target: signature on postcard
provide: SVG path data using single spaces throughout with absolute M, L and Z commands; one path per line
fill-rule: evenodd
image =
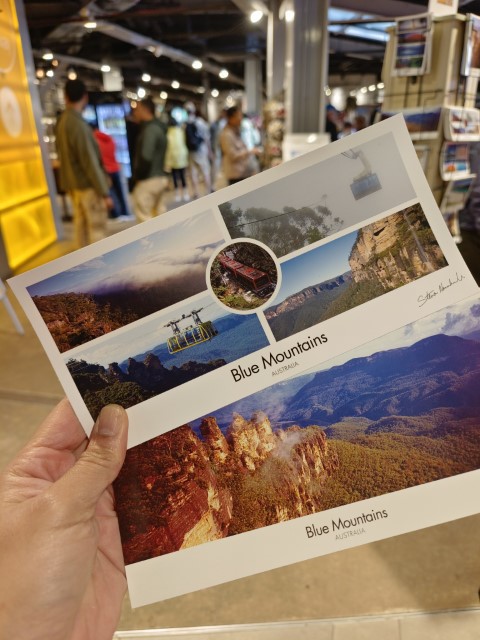
M 451 287 L 459 283 L 465 279 L 465 276 L 457 273 L 454 278 L 449 277 L 447 284 L 441 282 L 436 289 L 432 289 L 421 295 L 417 299 L 420 308 L 421 307 L 431 300 L 433 300 L 437 296 L 443 293 Z

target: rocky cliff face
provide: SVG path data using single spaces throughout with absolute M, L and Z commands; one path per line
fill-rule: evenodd
M 380 282 L 386 291 L 410 282 L 445 265 L 446 262 L 419 204 L 402 211 L 360 229 L 349 259 L 352 275 L 355 282 L 372 281 Z
M 120 515 L 120 524 L 124 546 L 124 557 L 127 564 L 220 538 L 227 535 L 232 513 L 232 497 L 228 490 L 220 485 L 209 462 L 205 448 L 188 426 L 184 426 L 128 451 L 125 465 L 115 485 L 115 493 Z
M 329 448 L 324 432 L 318 427 L 292 427 L 286 430 L 273 431 L 268 417 L 262 412 L 256 412 L 249 421 L 236 413 L 224 437 L 214 418 L 205 418 L 200 427 L 203 441 L 186 425 L 129 450 L 125 464 L 115 486 L 116 500 L 126 564 L 132 563 L 234 534 L 312 513 L 321 509 L 321 483 L 339 467 L 337 453 Z
M 309 300 L 327 291 L 333 290 L 344 284 L 349 283 L 352 277 L 349 271 L 332 279 L 306 288 L 299 292 L 288 297 L 282 302 L 276 306 L 265 311 L 265 317 L 269 320 L 283 313 L 293 310 L 302 306 Z

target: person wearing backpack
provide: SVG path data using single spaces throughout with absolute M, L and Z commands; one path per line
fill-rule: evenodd
M 206 195 L 212 192 L 211 173 L 211 166 L 210 162 L 211 152 L 209 128 L 207 123 L 197 112 L 195 105 L 191 102 L 188 102 L 184 105 L 187 112 L 187 119 L 185 127 L 185 135 L 187 147 L 189 151 L 189 162 L 190 174 L 195 199 L 199 197 L 199 183 L 201 178 L 203 181 Z

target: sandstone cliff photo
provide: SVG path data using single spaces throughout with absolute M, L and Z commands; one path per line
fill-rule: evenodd
M 324 245 L 305 253 L 282 264 L 282 284 L 276 299 L 281 301 L 270 307 L 264 313 L 277 341 L 283 339 L 416 280 L 446 266 L 446 261 L 425 216 L 420 204 L 416 204 Z
M 201 292 L 206 290 L 205 272 L 210 256 L 223 241 L 223 236 L 211 212 L 203 212 L 189 218 L 171 223 L 171 217 L 162 229 L 113 250 L 28 287 L 28 291 L 58 348 L 63 353 Z M 159 218 L 158 226 L 162 224 L 163 219 Z
M 280 383 L 130 449 L 115 485 L 116 509 L 118 514 L 125 562 L 129 564 L 224 538 L 474 470 L 480 468 L 480 299 L 475 299 L 445 309 L 322 365 L 317 371 Z

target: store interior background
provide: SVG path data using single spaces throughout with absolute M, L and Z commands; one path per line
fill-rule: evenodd
M 428 1 L 372 0 L 290 1 L 222 0 L 109 0 L 52 2 L 24 0 L 23 7 L 32 58 L 25 54 L 28 78 L 34 85 L 33 106 L 40 131 L 43 157 L 48 159 L 47 173 L 52 180 L 55 161 L 54 128 L 56 114 L 64 107 L 62 91 L 66 78 L 80 77 L 101 104 L 106 94 L 128 105 L 146 95 L 153 95 L 161 112 L 193 100 L 213 122 L 223 106 L 240 102 L 246 112 L 265 117 L 288 104 L 287 82 L 304 73 L 303 86 L 309 82 L 309 71 L 285 66 L 285 61 L 289 10 L 328 10 L 328 53 L 319 100 L 304 115 L 319 122 L 328 102 L 341 111 L 354 98 L 358 111 L 368 118 L 384 99 L 382 69 L 389 32 L 395 18 L 426 12 Z M 480 580 L 479 515 L 348 550 L 132 611 L 126 598 L 119 629 L 169 628 L 337 618 L 419 612 L 465 610 L 469 616 L 478 612 Z M 11 294 L 0 291 L 0 300 L 7 295 L 25 333 L 17 332 L 7 305 L 0 305 L 0 405 L 5 427 L 0 432 L 0 469 L 4 466 L 64 393 L 31 327 Z M 54 238 L 43 249 L 12 267 L 3 257 L 2 277 L 25 270 L 72 250 L 68 200 L 59 195 L 53 199 Z M 459 1 L 459 12 L 480 14 L 480 0 Z M 308 122 L 303 128 L 288 123 L 289 114 L 282 125 L 294 133 L 314 131 Z M 252 11 L 263 7 L 265 14 L 256 24 L 249 20 Z M 108 227 L 112 234 L 134 222 Z M 274 154 L 268 159 L 272 165 L 281 160 Z M 387 631 L 381 638 L 399 637 Z M 202 68 L 191 66 L 199 59 Z M 174 206 L 172 193 L 167 204 Z M 216 186 L 222 187 L 221 173 Z M 270 9 L 276 18 L 267 17 Z

